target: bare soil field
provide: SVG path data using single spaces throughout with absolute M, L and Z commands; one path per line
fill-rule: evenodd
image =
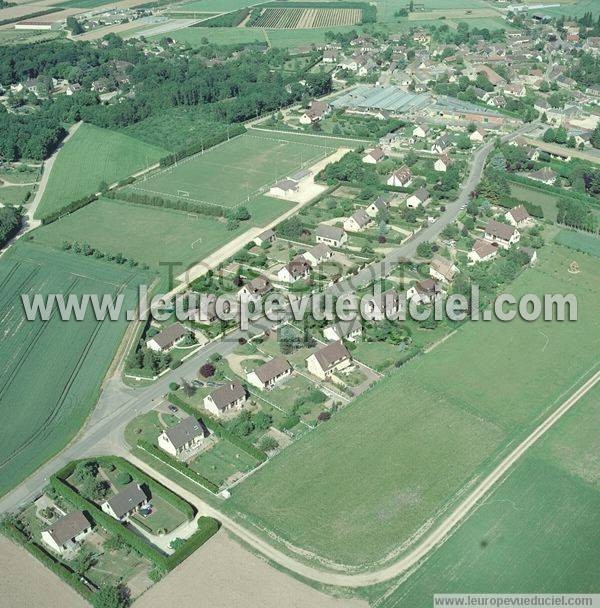
M 28 606 L 44 606 L 44 608 L 88 608 L 88 604 L 67 585 L 38 561 L 27 553 L 24 549 L 15 545 L 4 537 L 0 535 L 0 586 L 2 593 L 0 597 L 0 607 L 13 608 Z
M 321 593 L 276 570 L 254 555 L 248 552 L 222 532 L 213 537 L 202 547 L 144 595 L 134 604 L 134 608 L 162 608 L 166 606 L 197 606 L 198 598 L 202 598 L 202 605 L 218 608 L 234 607 L 255 608 L 367 608 L 366 602 L 356 600 L 336 599 Z

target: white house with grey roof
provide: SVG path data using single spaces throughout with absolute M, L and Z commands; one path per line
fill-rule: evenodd
M 184 326 L 179 323 L 175 323 L 155 335 L 146 342 L 148 348 L 157 352 L 167 352 L 173 348 L 188 335 L 188 331 Z
M 247 381 L 252 385 L 262 390 L 270 390 L 278 383 L 292 374 L 293 369 L 288 360 L 284 357 L 277 357 L 259 366 L 253 370 L 247 373 Z
M 348 235 L 342 228 L 325 224 L 319 224 L 315 231 L 315 238 L 317 243 L 322 243 L 334 247 L 340 247 L 348 241 Z
M 332 257 L 333 253 L 329 247 L 325 244 L 319 243 L 307 251 L 302 254 L 303 256 L 309 263 L 313 268 L 326 261 Z
M 254 241 L 257 246 L 261 246 L 265 243 L 271 243 L 275 242 L 276 238 L 276 233 L 272 229 L 268 229 L 260 234 L 254 238 Z
M 362 335 L 362 326 L 360 319 L 356 318 L 348 321 L 340 321 L 324 328 L 323 334 L 326 339 L 330 341 L 337 341 L 344 339 L 353 342 Z
M 122 491 L 113 496 L 102 503 L 101 507 L 103 511 L 115 519 L 122 522 L 127 521 L 131 515 L 137 512 L 149 504 L 148 498 L 138 483 L 132 482 L 125 486 Z
M 158 446 L 167 453 L 175 457 L 179 457 L 185 452 L 199 448 L 209 434 L 202 422 L 198 421 L 195 417 L 189 416 L 171 427 L 164 429 L 158 437 Z
M 368 215 L 365 209 L 358 209 L 353 215 L 345 219 L 343 224 L 344 230 L 352 232 L 359 232 L 363 230 L 372 222 L 372 218 Z
M 307 367 L 309 372 L 322 380 L 326 380 L 336 373 L 344 370 L 352 365 L 352 356 L 341 340 L 329 344 L 319 349 L 308 357 L 306 360 Z
M 420 188 L 407 198 L 406 203 L 407 207 L 412 209 L 416 208 L 420 206 L 426 206 L 431 199 L 429 191 L 425 188 Z
M 78 543 L 82 541 L 91 530 L 92 526 L 90 522 L 82 511 L 78 510 L 65 515 L 52 524 L 49 528 L 41 533 L 41 538 L 45 544 L 57 553 L 62 554 L 71 549 L 75 549 Z
M 247 393 L 245 388 L 238 382 L 230 382 L 220 387 L 205 397 L 203 401 L 205 407 L 209 412 L 218 417 L 222 416 L 226 411 L 238 410 L 242 409 L 247 399 Z
M 375 218 L 378 214 L 386 211 L 388 207 L 388 203 L 383 196 L 379 196 L 365 209 L 370 218 Z

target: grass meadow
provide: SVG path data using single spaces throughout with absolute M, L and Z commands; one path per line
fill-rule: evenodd
M 150 145 L 117 132 L 83 123 L 60 151 L 53 167 L 39 207 L 36 213 L 37 218 L 59 210 L 69 203 L 99 190 L 101 182 L 109 184 L 124 178 L 135 172 L 155 163 L 167 152 L 159 147 Z
M 239 518 L 323 558 L 360 569 L 368 569 L 384 563 L 408 547 L 422 528 L 433 523 L 443 510 L 455 502 L 473 479 L 491 466 L 566 398 L 598 366 L 596 345 L 600 322 L 596 314 L 600 271 L 592 258 L 553 245 L 542 249 L 540 265 L 523 273 L 512 286 L 511 293 L 574 293 L 578 298 L 578 319 L 576 323 L 514 321 L 508 324 L 496 321 L 467 324 L 438 348 L 407 363 L 402 369 L 387 376 L 334 417 L 284 451 L 281 455 L 234 490 L 228 509 L 237 509 Z M 569 273 L 568 266 L 576 258 L 582 270 L 577 276 Z M 303 496 L 301 508 L 296 498 Z
M 597 525 L 597 514 L 600 508 L 600 462 L 597 456 L 597 430 L 600 424 L 600 389 L 598 385 L 584 397 L 520 461 L 496 490 L 483 500 L 481 504 L 441 547 L 436 550 L 420 568 L 403 582 L 394 585 L 371 605 L 377 608 L 430 608 L 434 593 L 595 593 L 598 589 L 597 565 L 600 559 L 600 529 Z
M 587 234 L 571 230 L 563 229 L 556 235 L 555 240 L 556 243 L 567 247 L 596 257 L 600 257 L 600 238 Z
M 301 138 L 289 134 L 253 133 L 239 136 L 216 146 L 203 153 L 184 159 L 177 164 L 152 175 L 130 187 L 134 191 L 176 198 L 183 197 L 198 201 L 229 207 L 245 204 L 276 181 L 286 177 L 303 166 L 309 166 L 334 150 L 327 147 L 328 140 Z
M 160 261 L 178 261 L 186 268 L 209 255 L 253 225 L 262 226 L 291 208 L 292 203 L 259 196 L 250 207 L 252 216 L 251 221 L 241 223 L 240 227 L 232 231 L 227 230 L 225 222 L 212 217 L 195 215 L 173 210 L 132 204 L 117 200 L 101 199 L 55 222 L 37 229 L 33 234 L 33 241 L 56 248 L 61 248 L 63 242 L 76 240 L 88 243 L 95 248 L 107 253 L 121 253 L 126 257 L 158 270 Z
M 0 262 L 0 335 L 0 412 L 3 422 L 0 432 L 0 496 L 21 481 L 66 444 L 81 427 L 96 401 L 101 383 L 125 330 L 125 321 L 98 322 L 89 313 L 83 321 L 63 321 L 54 313 L 48 321 L 26 321 L 20 294 L 114 294 L 123 289 L 126 305 L 134 306 L 134 287 L 143 275 L 130 269 L 48 249 L 34 244 L 19 242 L 10 249 Z

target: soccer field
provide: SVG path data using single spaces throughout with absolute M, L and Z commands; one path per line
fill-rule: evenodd
M 2 420 L 0 431 L 0 496 L 21 481 L 66 444 L 79 430 L 96 401 L 101 382 L 125 330 L 125 321 L 97 321 L 90 312 L 83 321 L 62 321 L 55 312 L 48 321 L 26 319 L 21 300 L 21 294 L 115 294 L 124 289 L 126 307 L 135 305 L 135 285 L 144 277 L 143 273 L 130 269 L 48 249 L 34 244 L 19 242 L 0 260 L 0 413 Z
M 286 134 L 254 132 L 231 139 L 204 152 L 185 159 L 135 184 L 131 190 L 175 198 L 185 198 L 193 201 L 231 207 L 249 203 L 276 181 L 286 177 L 303 167 L 308 167 L 334 151 L 327 138 L 310 140 Z
M 431 525 L 463 495 L 471 481 L 488 469 L 566 398 L 598 365 L 597 339 L 600 323 L 596 315 L 600 273 L 593 258 L 555 246 L 544 247 L 538 267 L 525 271 L 509 290 L 514 294 L 574 293 L 578 299 L 578 321 L 569 323 L 535 321 L 467 323 L 450 339 L 386 377 L 324 425 L 299 440 L 233 491 L 227 509 L 237 508 L 239 519 L 321 558 L 361 570 L 377 567 L 408 549 L 425 526 Z M 575 259 L 580 266 L 580 274 L 569 274 L 569 263 Z
M 600 561 L 600 529 L 597 524 L 597 514 L 600 509 L 600 462 L 597 456 L 597 430 L 600 424 L 600 388 L 598 384 L 569 411 L 543 439 L 527 453 L 507 478 L 429 559 L 404 582 L 390 585 L 393 590 L 371 605 L 380 608 L 431 608 L 434 593 L 593 593 L 598 591 L 598 575 L 597 566 Z

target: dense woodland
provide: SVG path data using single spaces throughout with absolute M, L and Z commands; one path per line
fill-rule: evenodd
M 27 98 L 27 111 L 16 113 L 4 111 L 0 113 L 0 154 L 9 161 L 23 158 L 43 159 L 53 151 L 65 135 L 64 125 L 80 119 L 105 128 L 126 127 L 176 107 L 209 105 L 215 120 L 236 123 L 288 105 L 304 96 L 315 96 L 327 93 L 331 86 L 330 76 L 322 74 L 306 74 L 306 86 L 299 85 L 298 78 L 284 76 L 277 68 L 288 58 L 284 51 L 276 50 L 264 52 L 250 49 L 234 55 L 232 49 L 227 60 L 208 67 L 201 56 L 161 58 L 144 56 L 136 43 L 126 43 L 115 36 L 109 38 L 106 47 L 85 43 L 65 43 L 60 41 L 0 48 L 0 82 L 5 84 L 21 82 L 40 76 L 62 78 L 82 84 L 82 90 L 72 96 L 58 95 L 43 100 Z M 120 76 L 123 94 L 118 103 L 103 104 L 91 89 L 92 82 L 104 78 L 115 83 Z M 12 98 L 8 101 L 14 106 L 25 106 L 25 100 Z M 115 66 L 115 59 L 132 65 L 125 68 Z M 122 83 L 124 73 L 129 82 Z
M 0 209 L 0 248 L 4 246 L 8 241 L 11 238 L 17 233 L 21 226 L 22 222 L 22 218 L 21 211 L 14 207 L 4 207 Z

